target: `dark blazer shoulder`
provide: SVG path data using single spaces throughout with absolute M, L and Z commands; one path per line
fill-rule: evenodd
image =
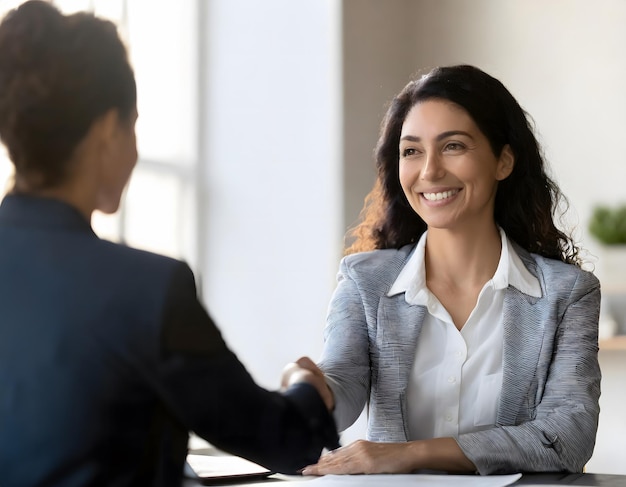
M 127 286 L 136 281 L 140 281 L 151 287 L 158 283 L 167 283 L 176 278 L 193 278 L 193 274 L 189 266 L 186 262 L 171 257 L 113 242 L 97 238 L 94 242 L 93 254 L 100 260 L 102 272 L 124 276 Z
M 103 257 L 115 258 L 131 265 L 154 265 L 166 267 L 170 267 L 179 265 L 183 262 L 172 257 L 137 248 L 131 247 L 121 243 L 118 243 L 98 238 L 96 241 L 97 251 L 102 253 Z

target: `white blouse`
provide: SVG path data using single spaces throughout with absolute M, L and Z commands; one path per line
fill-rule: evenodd
M 426 286 L 424 260 L 427 231 L 421 238 L 388 294 L 392 295 L 404 292 L 408 304 L 426 306 L 427 310 L 415 355 L 415 359 L 407 391 L 407 402 L 409 433 L 409 440 L 425 439 L 439 437 L 456 437 L 460 434 L 493 427 L 495 423 L 502 385 L 503 326 L 502 321 L 504 290 L 511 285 L 530 295 L 541 297 L 540 283 L 524 266 L 501 228 L 502 249 L 497 269 L 493 277 L 484 286 L 480 293 L 475 307 L 461 330 L 457 329 L 448 312 Z

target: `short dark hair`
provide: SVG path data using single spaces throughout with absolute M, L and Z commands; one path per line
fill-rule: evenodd
M 113 23 L 84 12 L 66 16 L 48 2 L 33 0 L 25 3 L 8 13 L 0 24 L 0 138 L 7 148 L 17 174 L 27 178 L 35 175 L 38 188 L 52 187 L 64 181 L 67 175 L 67 164 L 79 142 L 83 139 L 94 121 L 111 109 L 117 109 L 121 119 L 129 118 L 136 106 L 136 87 L 133 71 L 129 63 L 126 50 Z
M 544 256 L 578 264 L 578 249 L 571 238 L 557 228 L 554 222 L 554 214 L 561 202 L 567 203 L 557 185 L 546 173 L 546 165 L 527 114 L 500 81 L 475 67 L 467 65 L 436 67 L 427 74 L 408 83 L 392 101 L 382 122 L 380 135 L 375 153 L 378 176 L 375 187 L 366 199 L 366 205 L 361 216 L 361 223 L 349 233 L 356 238 L 346 253 L 385 248 L 398 248 L 418 240 L 426 229 L 426 224 L 410 206 L 400 185 L 398 168 L 400 135 L 404 121 L 411 108 L 421 101 L 432 99 L 446 100 L 459 106 L 467 112 L 488 140 L 494 155 L 498 157 L 505 145 L 509 145 L 515 157 L 514 168 L 509 177 L 499 182 L 496 195 L 494 218 L 511 239 L 527 250 Z

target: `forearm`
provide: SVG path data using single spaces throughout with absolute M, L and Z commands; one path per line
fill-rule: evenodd
M 154 365 L 147 373 L 152 374 L 155 390 L 168 411 L 178 422 L 219 448 L 250 459 L 277 471 L 293 473 L 307 464 L 316 461 L 324 447 L 331 448 L 337 446 L 337 435 L 332 418 L 317 391 L 305 383 L 288 388 L 283 394 L 266 390 L 258 386 L 243 365 L 224 343 L 217 328 L 197 299 L 193 277 L 188 267 L 181 265 L 174 271 L 164 314 L 161 348 L 155 351 L 152 358 Z
M 414 462 L 412 470 L 439 470 L 448 472 L 461 473 L 473 472 L 477 469 L 459 446 L 455 439 L 451 438 L 434 438 L 434 439 L 415 441 L 407 443 L 408 454 L 412 457 Z
M 318 365 L 324 375 L 325 381 L 333 395 L 334 403 L 334 416 L 338 428 L 341 432 L 354 423 L 362 412 L 368 398 L 372 368 L 370 357 L 371 344 L 368 329 L 368 320 L 364 307 L 363 298 L 356 282 L 351 276 L 345 260 L 341 263 L 338 284 L 330 303 L 327 316 L 327 322 L 324 332 L 324 347 Z
M 577 410 L 575 408 L 565 409 L 547 418 L 526 422 L 519 425 L 497 427 L 492 429 L 461 435 L 458 440 L 460 446 L 474 463 L 478 472 L 482 474 L 502 474 L 516 472 L 550 472 L 558 471 L 581 472 L 585 464 L 589 459 L 593 450 L 597 425 L 597 411 L 587 411 L 582 407 Z
M 295 384 L 282 393 L 266 390 L 256 385 L 241 363 L 230 353 L 208 360 L 199 358 L 186 360 L 186 368 L 178 370 L 167 367 L 176 373 L 164 378 L 166 401 L 185 426 L 219 449 L 244 457 L 278 472 L 293 474 L 307 464 L 317 461 L 324 447 L 335 448 L 339 442 L 332 418 L 315 388 L 308 384 Z
M 356 421 L 362 413 L 367 401 L 367 389 L 356 381 L 352 382 L 339 382 L 332 376 L 326 376 L 326 382 L 332 392 L 334 399 L 334 405 L 333 416 L 339 431 L 344 431 Z

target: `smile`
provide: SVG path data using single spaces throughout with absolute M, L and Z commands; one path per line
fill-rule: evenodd
M 459 192 L 459 189 L 453 189 L 455 190 L 450 190 L 442 192 L 432 193 L 422 193 L 425 199 L 429 201 L 437 201 L 449 198 L 455 195 Z

